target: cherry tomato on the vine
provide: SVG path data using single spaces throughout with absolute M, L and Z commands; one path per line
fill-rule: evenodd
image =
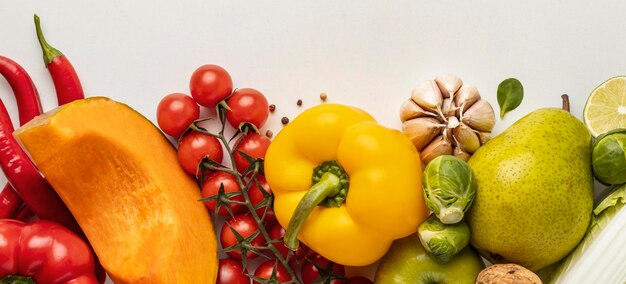
M 260 229 L 252 216 L 245 214 L 247 215 L 238 215 L 233 218 L 228 219 L 223 226 L 220 232 L 220 242 L 223 249 L 229 248 L 238 243 L 237 236 L 232 232 L 235 231 L 245 239 L 252 235 Z M 266 243 L 262 234 L 258 234 L 255 238 L 252 239 L 251 244 L 255 246 L 260 246 Z M 229 256 L 236 259 L 242 259 L 242 252 L 238 249 L 226 252 Z M 250 251 L 249 250 L 246 254 L 248 259 L 255 259 L 258 255 Z
M 192 97 L 186 95 L 181 93 L 172 93 L 162 98 L 157 107 L 157 123 L 163 132 L 171 136 L 178 138 L 189 126 L 192 123 L 199 118 L 199 107 Z
M 228 72 L 220 66 L 211 64 L 207 64 L 200 67 L 193 72 L 190 81 L 190 88 L 191 94 L 195 101 L 199 104 L 206 107 L 213 108 L 222 100 L 231 94 L 233 86 L 232 79 Z
M 322 270 L 326 270 L 330 267 L 331 263 L 329 260 L 320 255 L 316 253 L 305 260 L 301 268 L 301 276 L 304 284 L 308 284 L 312 283 L 320 277 L 320 271 L 314 266 L 312 262 L 318 265 Z M 345 276 L 345 269 L 343 265 L 332 263 L 332 274 L 340 276 Z M 333 280 L 329 282 L 332 284 L 340 284 L 344 280 Z
M 269 115 L 269 105 L 265 96 L 260 92 L 251 88 L 244 88 L 238 89 L 226 100 L 227 105 L 229 106 L 230 110 L 226 112 L 226 117 L 228 121 L 234 128 L 238 128 L 241 123 L 248 122 L 260 129 L 265 123 Z
M 283 258 L 286 258 L 289 253 L 290 255 L 290 260 L 294 260 L 294 255 L 296 260 L 300 260 L 304 258 L 307 253 L 309 249 L 307 246 L 301 243 L 295 253 L 291 252 L 290 254 L 290 249 L 286 247 L 282 241 L 278 242 L 275 242 L 274 245 L 279 252 Z M 269 232 L 268 231 L 269 235 L 272 240 L 276 240 L 284 237 L 286 231 L 279 223 L 275 223 L 271 228 Z
M 289 282 L 292 279 L 285 267 L 279 262 L 275 260 L 269 260 L 259 265 L 255 271 L 254 276 L 264 279 L 272 279 L 273 271 L 276 266 L 276 272 L 274 275 L 274 279 L 279 283 Z M 259 284 L 261 282 L 254 281 L 255 284 Z
M 216 171 L 207 178 L 202 186 L 202 197 L 206 198 L 218 195 L 220 187 L 221 185 L 224 189 L 224 193 L 241 193 L 241 189 L 236 179 L 232 174 L 220 171 Z M 233 214 L 236 214 L 242 211 L 246 207 L 242 204 L 230 203 L 230 208 Z M 218 203 L 214 200 L 203 201 L 205 205 L 211 212 L 215 212 Z M 225 206 L 221 206 L 217 214 L 225 216 L 230 216 L 230 214 Z M 230 201 L 244 202 L 244 198 L 243 195 L 237 195 L 229 198 Z
M 228 258 L 219 260 L 219 265 L 216 284 L 250 284 L 250 278 L 246 274 L 245 268 L 243 266 L 239 261 Z
M 218 163 L 221 163 L 223 158 L 223 151 L 222 146 L 218 139 L 210 135 L 196 131 L 192 131 L 185 135 L 179 143 L 177 154 L 179 162 L 185 171 L 195 176 L 197 172 L 198 166 L 202 159 L 206 157 Z
M 266 192 L 266 194 L 272 195 L 272 192 L 264 176 L 260 175 L 256 175 L 252 178 L 256 179 L 251 183 L 251 185 L 248 190 L 248 194 L 252 205 L 256 207 L 261 202 L 266 199 L 265 193 L 263 194 L 262 190 Z M 264 221 L 269 227 L 277 222 L 274 212 L 270 203 L 268 201 L 269 207 L 266 205 L 261 207 L 256 210 L 257 215 L 262 218 L 265 212 L 265 217 Z M 261 186 L 259 189 L 259 185 Z
M 234 151 L 234 156 L 235 162 L 237 169 L 240 173 L 244 173 L 248 168 L 251 164 L 240 152 L 254 159 L 264 158 L 271 141 L 267 136 L 256 133 L 248 133 L 248 134 L 240 138 L 236 145 L 237 145 Z

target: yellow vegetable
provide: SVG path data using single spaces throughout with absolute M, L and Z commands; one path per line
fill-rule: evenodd
M 268 149 L 265 162 L 265 174 L 275 196 L 274 208 L 278 221 L 288 230 L 284 240 L 288 247 L 295 249 L 298 245 L 297 237 L 312 249 L 333 262 L 351 266 L 359 266 L 371 264 L 383 256 L 394 240 L 415 233 L 419 224 L 426 219 L 428 213 L 422 197 L 421 165 L 419 155 L 408 138 L 398 131 L 381 126 L 368 114 L 360 109 L 334 104 L 324 104 L 305 111 L 279 133 Z

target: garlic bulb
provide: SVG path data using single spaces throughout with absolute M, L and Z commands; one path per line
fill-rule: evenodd
M 411 98 L 403 103 L 400 110 L 400 118 L 403 123 L 402 130 L 408 136 L 420 153 L 422 161 L 426 164 L 436 157 L 442 155 L 454 155 L 466 161 L 482 145 L 491 139 L 491 132 L 495 124 L 495 116 L 494 111 L 490 103 L 482 99 L 477 88 L 470 85 L 464 85 L 459 77 L 452 75 L 444 75 L 421 83 L 411 92 Z

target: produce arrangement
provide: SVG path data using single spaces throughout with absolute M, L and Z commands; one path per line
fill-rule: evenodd
M 589 94 L 582 121 L 569 113 L 569 100 L 564 94 L 562 107 L 535 109 L 497 135 L 492 134 L 496 121 L 495 110 L 476 88 L 451 74 L 419 83 L 400 107 L 400 131 L 381 125 L 366 110 L 353 106 L 328 102 L 324 92 L 316 105 L 304 108 L 295 118 L 281 117 L 282 129 L 275 134 L 265 126 L 277 109 L 259 89 L 236 87 L 236 78 L 218 64 L 205 64 L 190 72 L 188 91 L 163 95 L 156 108 L 156 124 L 122 102 L 105 97 L 85 97 L 79 76 L 67 57 L 45 41 L 39 17 L 35 16 L 35 29 L 46 65 L 54 82 L 59 107 L 44 113 L 34 82 L 17 62 L 0 55 L 0 72 L 15 93 L 21 127 L 15 130 L 5 106 L 0 99 L 0 165 L 9 182 L 0 193 L 0 283 L 336 283 L 626 283 L 626 76 L 608 79 Z M 521 81 L 510 77 L 494 88 L 501 118 L 523 104 L 524 90 Z M 607 186 L 607 193 L 594 205 L 594 179 Z M 369 266 L 372 273 L 355 273 L 354 267 Z

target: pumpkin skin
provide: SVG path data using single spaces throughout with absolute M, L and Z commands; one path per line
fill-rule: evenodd
M 186 174 L 178 163 L 175 150 L 169 142 L 151 122 L 128 106 L 104 97 L 94 97 L 73 102 L 39 116 L 16 131 L 14 135 L 21 143 L 35 164 L 66 204 L 85 233 L 106 271 L 115 283 L 215 283 L 218 263 L 217 256 L 217 245 L 211 219 L 203 203 L 198 201 L 201 197 L 200 191 L 193 178 Z

